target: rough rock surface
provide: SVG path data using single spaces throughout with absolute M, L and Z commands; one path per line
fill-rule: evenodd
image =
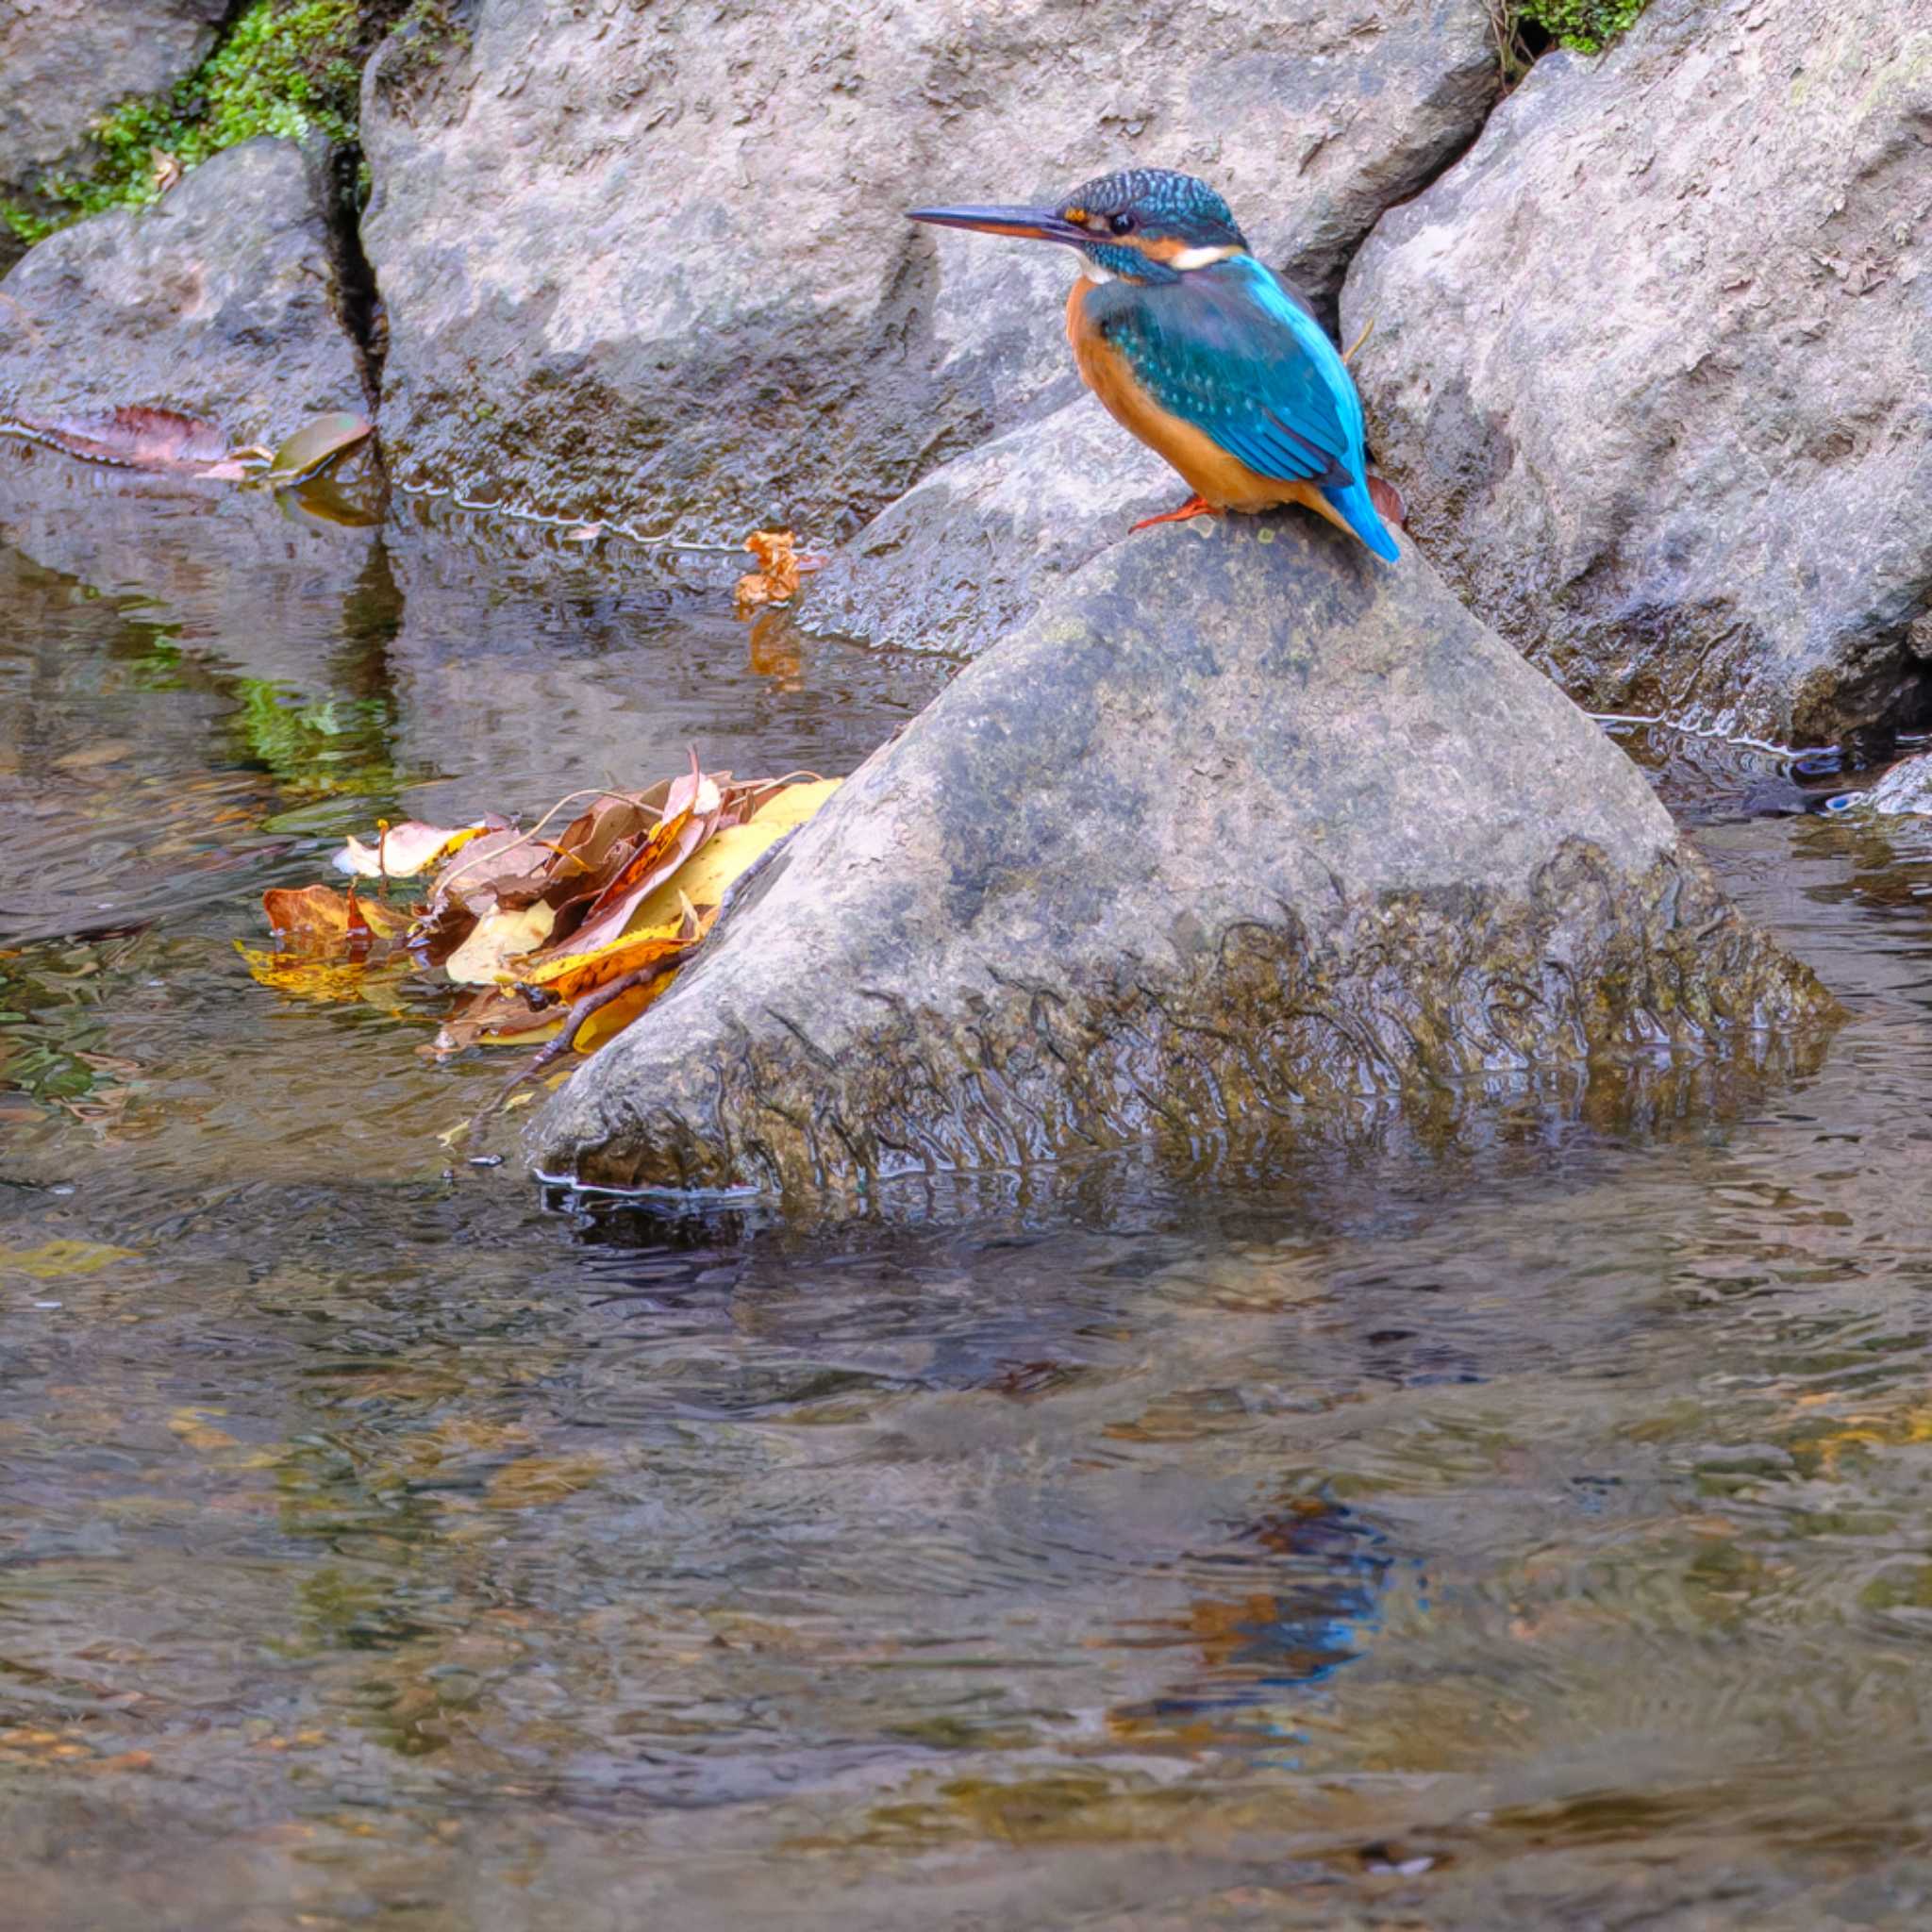
M 192 71 L 212 46 L 217 28 L 228 11 L 227 0 L 0 0 L 0 199 L 31 203 L 42 176 L 80 165 L 91 123 L 128 96 L 161 92 Z M 19 252 L 19 243 L 0 228 L 0 265 Z
M 291 142 L 263 136 L 227 150 L 191 172 L 162 201 L 145 209 L 105 212 L 46 239 L 19 262 L 0 285 L 0 416 L 60 421 L 134 404 L 168 408 L 215 422 L 235 443 L 275 442 L 318 411 L 367 408 L 358 350 L 341 319 L 341 301 L 326 217 L 327 182 L 323 167 Z
M 780 518 L 821 540 L 844 533 L 944 458 L 1059 406 L 1076 391 L 1058 320 L 1073 265 L 1063 250 L 913 228 L 902 211 L 922 202 L 1051 197 L 1112 166 L 1164 163 L 1204 172 L 1228 193 L 1257 248 L 1316 291 L 1332 292 L 1349 253 L 1383 208 L 1423 184 L 1478 127 L 1496 87 L 1484 0 L 1278 0 L 1198 8 L 1116 0 L 808 0 L 782 19 L 746 0 L 682 11 L 562 0 L 478 0 L 462 42 L 425 48 L 419 34 L 398 35 L 368 69 L 362 125 L 375 186 L 362 232 L 390 315 L 383 431 L 403 470 L 569 514 L 611 510 L 735 533 Z
M 1603 708 L 1657 712 L 1805 743 L 1874 721 L 1911 721 L 1929 700 L 1923 617 L 1932 582 L 1932 15 L 1885 0 L 1658 0 L 1603 60 L 1548 56 L 1491 118 L 1474 151 L 1419 198 L 1387 215 L 1349 272 L 1343 327 L 1374 316 L 1378 328 L 1356 364 L 1381 460 L 1407 494 L 1415 534 L 1478 611 L 1577 695 Z
M 1086 396 L 943 465 L 881 512 L 808 581 L 797 613 L 801 626 L 877 645 L 974 656 L 1030 616 L 1061 582 L 1144 517 L 1175 507 L 1189 492 L 1173 469 L 1111 419 L 1093 398 Z
M 1932 754 L 1921 754 L 1895 764 L 1863 795 L 1862 803 L 1871 809 L 1885 815 L 1932 816 Z
M 968 668 L 742 889 L 701 957 L 648 1013 L 574 1078 L 540 1119 L 532 1150 L 540 1169 L 606 1185 L 841 1187 L 912 1170 L 1011 1165 L 1159 1134 L 1328 1112 L 1365 1096 L 1421 1097 L 1449 1083 L 1668 1043 L 1702 1050 L 1726 1036 L 1824 1018 L 1832 1006 L 1813 978 L 1738 917 L 1632 765 L 1559 693 L 1470 616 L 1411 551 L 1391 570 L 1314 520 L 1286 517 L 1151 531 L 1095 558 L 1041 615 Z

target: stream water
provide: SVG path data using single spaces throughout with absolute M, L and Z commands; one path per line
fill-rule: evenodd
M 1007 1191 L 934 1192 L 841 1225 L 750 1208 L 678 1222 L 541 1193 L 513 1165 L 473 1167 L 437 1140 L 502 1079 L 502 1059 L 432 1065 L 421 1014 L 290 1001 L 249 977 L 263 888 L 323 877 L 333 842 L 380 817 L 541 808 L 583 782 L 644 783 L 682 765 L 847 770 L 936 691 L 949 668 L 739 625 L 717 591 L 558 537 L 403 504 L 379 529 L 327 498 L 290 515 L 256 495 L 159 487 L 0 445 L 0 1917 L 9 1927 L 269 1932 L 284 1928 L 974 1927 L 1924 1927 L 1932 1915 L 1932 1407 L 1924 1363 L 1932 1257 L 1932 837 L 1817 808 L 1851 780 L 1709 745 L 1626 736 L 1745 908 L 1816 966 L 1853 1013 L 1819 1061 L 1781 1087 L 1688 1084 L 1554 1110 L 1502 1104 L 1443 1142 L 1390 1131 L 1351 1149 L 1176 1171 L 1122 1158 Z

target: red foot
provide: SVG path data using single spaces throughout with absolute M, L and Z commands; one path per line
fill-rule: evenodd
M 1130 534 L 1164 523 L 1187 521 L 1204 514 L 1217 514 L 1216 508 L 1197 493 L 1174 509 L 1139 521 L 1131 526 Z

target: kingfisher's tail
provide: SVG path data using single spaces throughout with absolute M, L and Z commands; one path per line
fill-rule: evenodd
M 1354 481 L 1346 487 L 1324 489 L 1322 493 L 1361 541 L 1377 556 L 1391 562 L 1399 560 L 1399 550 L 1393 538 L 1383 522 L 1367 484 Z

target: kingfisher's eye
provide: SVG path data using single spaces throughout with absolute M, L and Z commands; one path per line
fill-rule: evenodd
M 1135 225 L 1134 216 L 1126 213 L 1118 213 L 1111 216 L 1108 222 L 1108 227 L 1114 235 L 1123 235 L 1131 231 Z

